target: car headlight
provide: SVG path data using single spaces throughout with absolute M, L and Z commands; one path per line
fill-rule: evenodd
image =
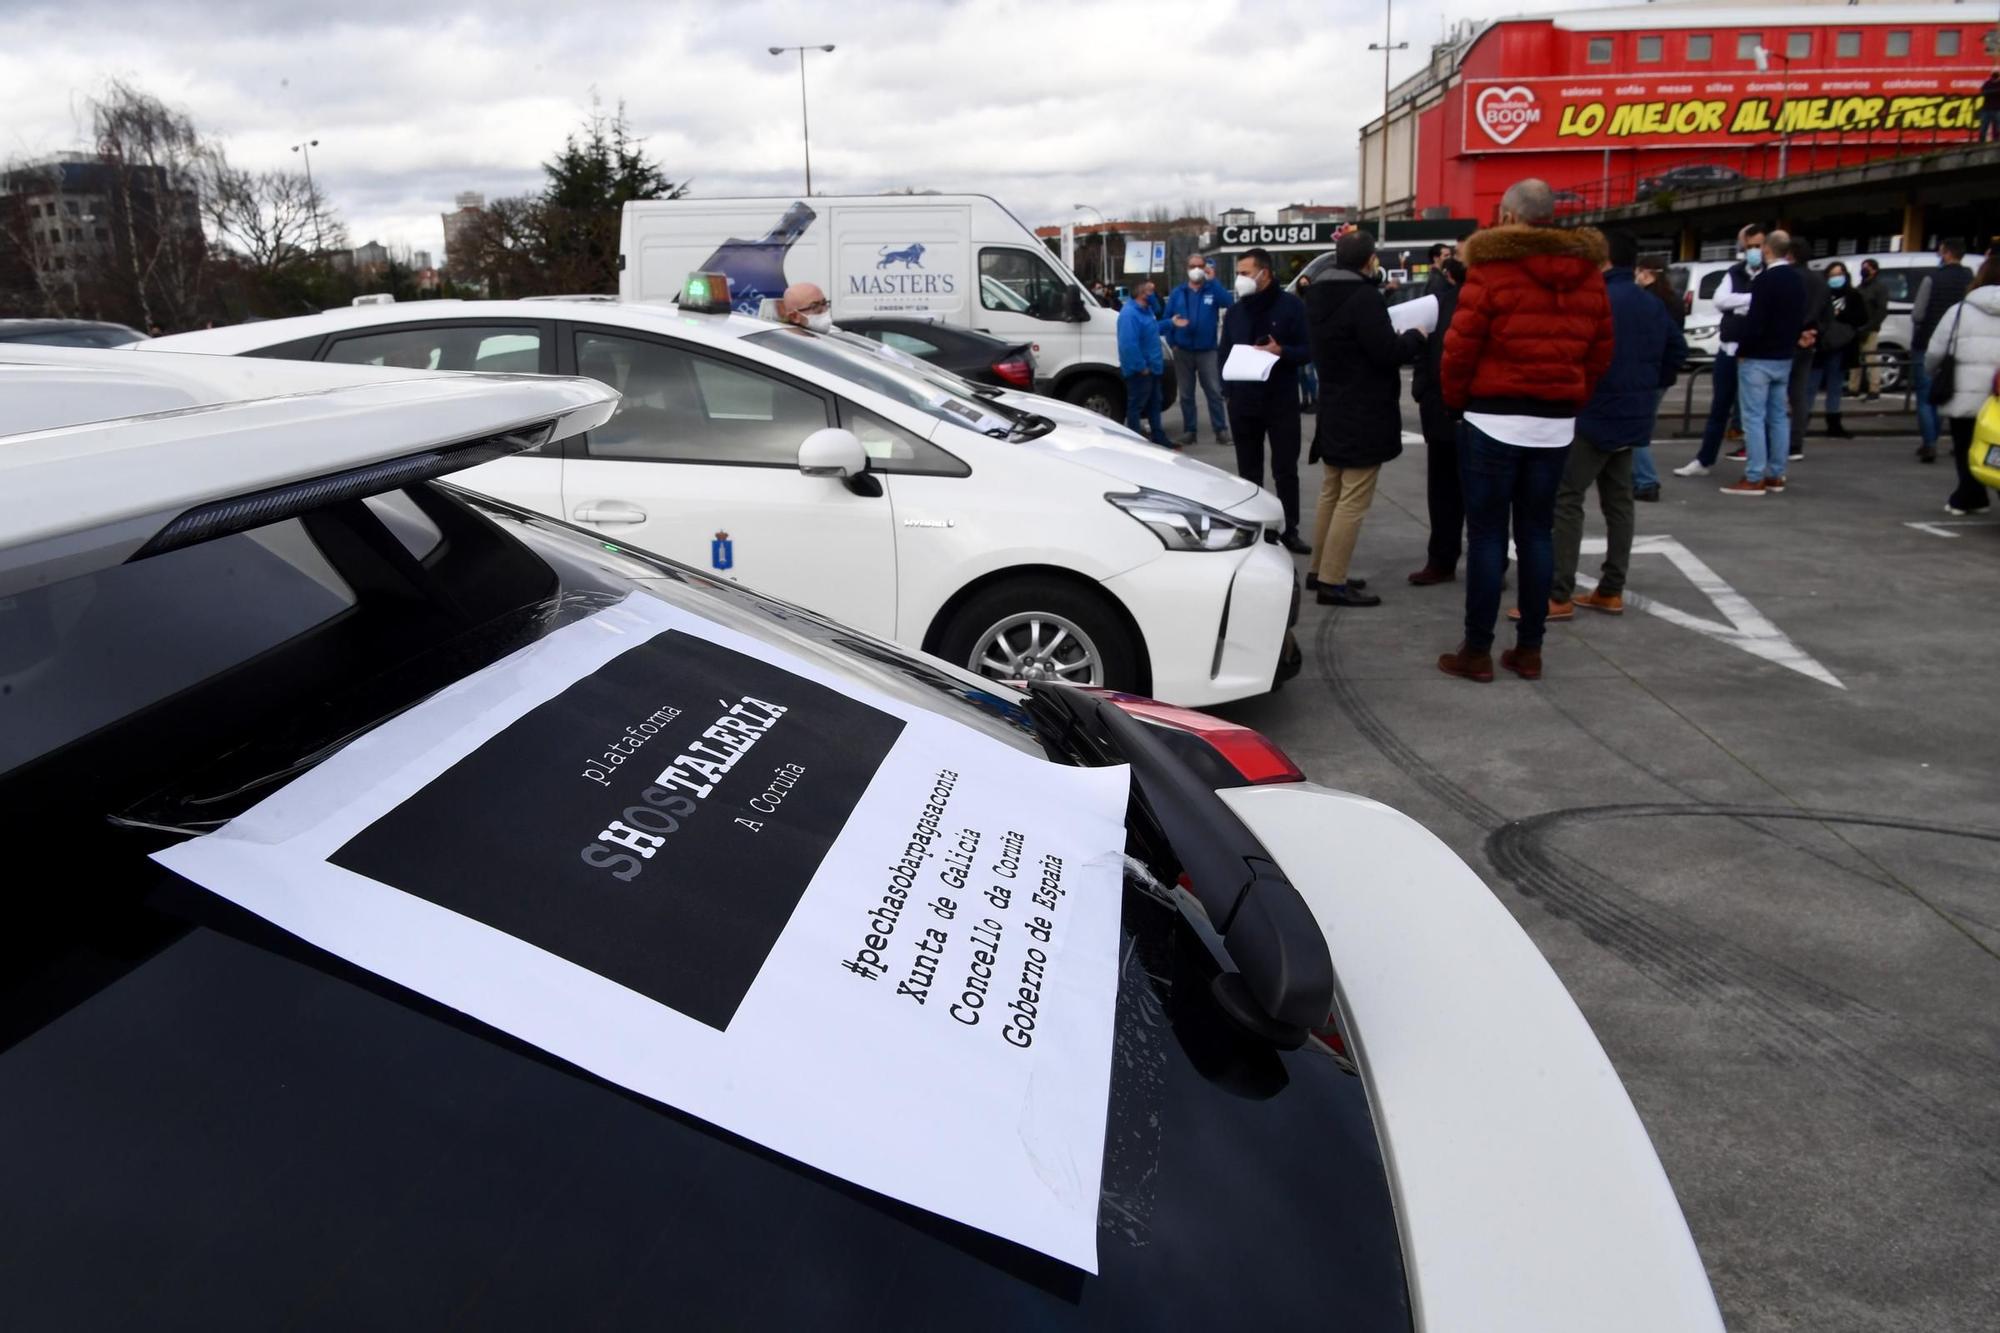
M 1690 339 L 1698 339 L 1714 335 L 1719 330 L 1719 324 L 1690 324 L 1685 330 L 1685 336 Z
M 1186 498 L 1144 488 L 1134 492 L 1106 494 L 1107 500 L 1150 529 L 1169 550 L 1200 551 L 1225 551 L 1250 546 L 1259 536 L 1260 524 L 1240 519 Z

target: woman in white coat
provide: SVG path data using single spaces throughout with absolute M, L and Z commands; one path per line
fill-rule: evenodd
M 1951 399 L 1939 408 L 1939 416 L 1948 419 L 1958 484 L 1945 508 L 1948 514 L 1959 515 L 1986 510 L 1990 503 L 1987 489 L 1971 475 L 1969 453 L 1976 419 L 1988 398 L 1996 393 L 1995 376 L 2000 373 L 2000 255 L 1989 253 L 1965 298 L 1943 314 L 1924 354 L 1928 374 L 1935 378 L 1945 354 L 1955 357 Z

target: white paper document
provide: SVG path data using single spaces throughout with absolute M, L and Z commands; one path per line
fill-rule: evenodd
M 631 1089 L 845 1179 L 1093 1271 L 1112 1048 L 1128 769 L 1059 766 L 655 598 L 636 594 L 477 672 L 349 745 L 221 829 L 157 854 L 164 865 L 322 948 Z
M 1278 360 L 1277 356 L 1249 345 L 1240 343 L 1233 346 L 1223 368 L 1222 378 L 1226 381 L 1267 381 Z
M 1393 328 L 1399 333 L 1414 329 L 1428 336 L 1436 332 L 1440 307 L 1435 295 L 1412 299 L 1389 307 L 1389 314 Z

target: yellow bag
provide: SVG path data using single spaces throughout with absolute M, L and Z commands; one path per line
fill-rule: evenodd
M 1974 477 L 1987 487 L 2000 489 L 2000 392 L 1987 397 L 1976 420 L 1968 460 Z

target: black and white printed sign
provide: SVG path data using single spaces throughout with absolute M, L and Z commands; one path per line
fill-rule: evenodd
M 637 595 L 477 673 L 360 739 L 217 832 L 159 853 L 162 863 L 318 945 L 622 1084 L 835 1174 L 1092 1270 L 1111 1049 L 1127 770 L 1059 767 L 662 602 Z

